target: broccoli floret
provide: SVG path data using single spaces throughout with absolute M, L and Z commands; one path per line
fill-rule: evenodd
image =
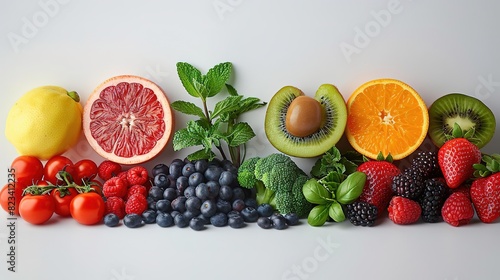
M 278 153 L 274 153 L 266 157 L 262 158 L 256 163 L 255 168 L 255 174 L 256 178 L 264 183 L 266 187 L 270 187 L 269 182 L 271 179 L 271 173 L 274 167 L 279 163 L 284 163 L 290 166 L 296 165 L 291 158 L 283 154 Z
M 304 185 L 309 179 L 309 177 L 305 175 L 300 175 L 297 179 L 294 184 L 294 186 L 292 190 L 293 196 L 293 205 L 295 206 L 294 213 L 295 213 L 300 217 L 304 217 L 308 215 L 313 206 L 314 205 L 307 201 L 304 195 L 302 190 Z
M 255 176 L 255 167 L 256 163 L 260 160 L 260 157 L 254 157 L 246 160 L 241 164 L 238 170 L 238 176 L 237 178 L 240 185 L 241 186 L 247 188 L 252 188 L 256 185 L 257 180 Z

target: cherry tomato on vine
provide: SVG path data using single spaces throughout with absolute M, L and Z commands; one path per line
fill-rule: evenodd
M 82 180 L 90 180 L 96 177 L 97 176 L 98 168 L 97 164 L 93 161 L 89 159 L 84 159 L 79 161 L 74 164 L 75 174 L 75 176 L 74 181 L 78 184 L 82 184 Z
M 17 182 L 13 183 L 7 184 L 0 190 L 0 203 L 2 208 L 10 215 L 19 215 L 19 208 L 20 202 L 23 197 L 23 192 L 26 187 L 26 183 L 22 182 Z
M 19 210 L 20 216 L 26 221 L 32 224 L 38 225 L 47 222 L 52 216 L 54 212 L 55 208 L 55 204 L 53 198 L 49 195 L 36 195 L 26 194 L 22 199 L 20 203 Z
M 73 198 L 77 195 L 78 195 L 78 191 L 74 188 L 56 188 L 51 191 L 51 195 L 54 200 L 55 205 L 55 209 L 54 212 L 60 216 L 64 217 L 68 217 L 71 216 L 70 209 L 70 204 Z
M 11 171 L 14 175 L 16 181 L 25 183 L 27 185 L 36 183 L 41 180 L 44 174 L 44 167 L 41 161 L 37 158 L 33 156 L 28 156 L 22 155 L 24 156 L 19 156 L 14 159 L 11 164 Z
M 93 225 L 98 223 L 102 221 L 105 211 L 105 203 L 102 197 L 98 194 L 94 192 L 90 192 L 86 193 L 81 193 L 74 197 L 70 204 L 70 212 L 72 217 L 79 223 L 85 225 Z
M 57 184 L 58 182 L 56 176 L 59 171 L 64 170 L 68 172 L 72 177 L 75 177 L 75 170 L 73 162 L 68 158 L 64 156 L 58 155 L 60 156 L 55 156 L 49 159 L 46 163 L 44 169 L 44 179 L 49 182 L 53 184 Z

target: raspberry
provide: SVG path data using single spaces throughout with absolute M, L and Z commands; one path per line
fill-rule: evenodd
M 372 226 L 377 218 L 378 212 L 377 208 L 375 205 L 365 202 L 358 201 L 347 205 L 347 216 L 350 222 L 354 225 L 359 226 L 359 225 L 364 226 Z
M 148 194 L 146 187 L 142 185 L 134 185 L 130 187 L 129 186 L 126 197 L 127 199 L 128 200 L 131 195 L 138 193 L 144 195 L 146 198 Z
M 463 225 L 468 224 L 474 215 L 474 211 L 472 203 L 468 197 L 464 193 L 460 192 L 454 192 L 447 198 L 441 210 L 442 214 L 443 220 L 449 224 L 456 227 Z
M 125 212 L 125 203 L 122 198 L 114 196 L 112 197 L 107 198 L 106 203 L 106 214 L 112 213 L 116 215 L 119 219 L 123 219 L 126 213 Z
M 127 192 L 127 188 L 124 182 L 121 178 L 117 177 L 112 177 L 104 183 L 103 188 L 103 195 L 106 197 L 110 197 L 115 196 L 123 198 L 126 196 Z
M 146 183 L 148 179 L 149 178 L 147 169 L 141 166 L 136 166 L 134 167 L 133 167 L 127 171 L 127 179 L 130 185 L 142 185 Z
M 441 215 L 441 209 L 445 201 L 448 196 L 448 188 L 442 180 L 438 179 L 427 179 L 424 183 L 424 190 L 421 198 L 419 202 L 422 209 L 422 217 L 423 221 L 432 223 L 440 221 Z
M 127 187 L 127 188 L 131 186 L 127 178 L 127 171 L 122 171 L 116 175 L 117 177 L 121 178 Z
M 421 213 L 421 208 L 418 202 L 411 200 L 411 199 L 399 196 L 394 196 L 391 200 L 388 209 L 389 214 L 389 218 L 395 223 L 400 225 L 411 224 L 417 222 L 420 217 Z
M 98 167 L 98 176 L 105 181 L 106 181 L 113 177 L 118 175 L 122 170 L 122 168 L 120 164 L 108 160 L 104 160 Z
M 128 214 L 136 214 L 140 215 L 148 208 L 148 204 L 147 200 L 145 196 L 139 193 L 137 193 L 131 195 L 126 202 L 125 207 L 125 212 Z
M 452 193 L 459 192 L 464 193 L 470 201 L 471 199 L 470 190 L 471 184 L 465 183 L 454 189 L 450 189 Z

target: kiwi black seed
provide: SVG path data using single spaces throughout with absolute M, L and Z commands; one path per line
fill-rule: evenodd
M 455 122 L 459 125 L 464 134 L 468 131 L 474 129 L 473 137 L 468 139 L 480 148 L 484 147 L 492 138 L 494 134 L 496 126 L 496 121 L 493 112 L 481 101 L 477 98 L 460 93 L 450 93 L 439 98 L 433 102 L 429 109 L 429 135 L 432 141 L 440 148 L 447 139 L 446 135 L 451 135 Z
M 292 156 L 305 158 L 318 156 L 324 153 L 338 142 L 342 136 L 344 132 L 347 120 L 347 111 L 345 101 L 343 97 L 335 86 L 330 84 L 323 84 L 318 89 L 314 97 L 319 103 L 324 112 L 324 120 L 320 128 L 315 132 L 309 135 L 301 137 L 292 135 L 286 128 L 286 118 L 288 109 L 295 98 L 305 94 L 299 89 L 292 86 L 286 86 L 280 89 L 272 98 L 268 104 L 265 119 L 265 129 L 266 135 L 272 145 L 277 149 L 285 154 Z

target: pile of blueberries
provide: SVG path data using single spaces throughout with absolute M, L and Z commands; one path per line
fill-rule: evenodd
M 148 224 L 156 224 L 161 227 L 167 227 L 176 226 L 182 228 L 188 227 L 197 231 L 205 229 L 208 224 L 217 227 L 243 228 L 247 223 L 255 222 L 262 228 L 285 229 L 289 226 L 299 224 L 299 217 L 293 213 L 283 215 L 275 212 L 271 205 L 267 204 L 258 205 L 251 190 L 239 186 L 237 178 L 238 169 L 229 161 L 215 159 L 211 161 L 203 160 L 192 161 L 176 159 L 168 165 L 162 163 L 155 165 L 151 171 L 153 185 L 148 192 L 148 209 L 140 215 L 134 214 L 126 215 L 123 220 L 125 226 L 133 228 Z

